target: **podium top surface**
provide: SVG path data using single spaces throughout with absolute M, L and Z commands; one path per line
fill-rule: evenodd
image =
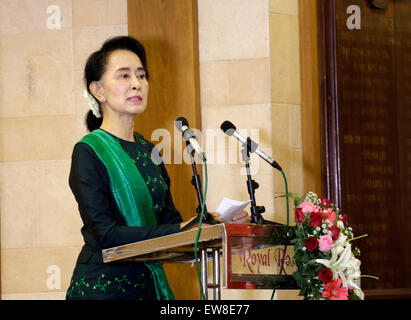
M 151 253 L 160 252 L 167 250 L 178 251 L 188 251 L 193 249 L 198 229 L 194 229 L 165 236 L 141 241 L 102 250 L 103 260 L 105 263 L 149 254 Z M 225 236 L 225 228 L 224 224 L 219 224 L 215 225 L 202 227 L 198 244 L 211 241 L 221 239 Z M 221 242 L 217 242 L 215 245 L 221 247 Z M 146 256 L 144 260 L 151 260 Z M 151 257 L 152 260 L 156 260 L 155 257 Z M 162 257 L 165 257 L 163 253 Z
M 131 259 L 137 261 L 163 261 L 168 260 L 172 261 L 193 260 L 193 250 L 198 229 L 187 230 L 173 234 L 123 245 L 102 250 L 103 260 L 106 263 L 126 259 Z M 223 244 L 223 240 L 227 238 L 227 234 L 235 234 L 236 236 L 257 237 L 270 237 L 275 229 L 282 229 L 277 226 L 267 225 L 243 224 L 226 224 L 222 223 L 220 224 L 202 227 L 198 243 L 199 248 L 205 246 L 209 248 L 222 248 Z

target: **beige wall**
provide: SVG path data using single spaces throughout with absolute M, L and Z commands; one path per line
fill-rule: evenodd
M 298 0 L 199 0 L 199 38 L 201 99 L 203 139 L 205 131 L 213 129 L 219 131 L 213 146 L 208 146 L 207 155 L 216 158 L 220 147 L 225 147 L 234 153 L 242 148 L 226 136 L 219 129 L 222 122 L 228 120 L 253 138 L 253 130 L 258 130 L 260 148 L 275 159 L 283 168 L 286 173 L 290 192 L 302 193 L 301 99 L 300 74 Z M 209 182 L 208 186 L 207 207 L 212 210 L 216 208 L 223 197 L 244 201 L 249 199 L 246 186 L 246 176 L 239 174 L 244 165 L 241 155 L 237 154 L 236 163 L 229 163 L 227 151 L 224 163 L 208 164 Z M 284 194 L 284 183 L 281 173 L 273 169 L 262 160 L 251 157 L 251 164 L 254 168 L 252 176 L 260 185 L 256 193 L 257 205 L 265 205 L 266 213 L 262 215 L 267 219 L 282 223 L 286 223 L 286 208 L 284 198 L 274 200 L 274 196 Z M 270 299 L 273 290 L 223 290 L 222 299 Z M 295 299 L 297 291 L 277 291 L 276 299 Z M 217 145 L 217 139 L 226 141 Z M 294 220 L 290 212 L 290 224 Z
M 127 33 L 127 0 L 0 0 L 0 188 L 1 212 L 1 275 L 3 299 L 63 299 L 82 240 L 80 233 L 81 222 L 75 202 L 67 183 L 72 146 L 86 131 L 82 122 L 87 106 L 82 95 L 82 70 L 87 55 L 95 49 L 109 36 Z M 208 129 L 217 134 L 213 145 L 204 141 L 209 159 L 215 157 L 208 165 L 209 183 L 207 205 L 213 211 L 224 196 L 243 201 L 248 199 L 244 175 L 239 175 L 243 165 L 237 144 L 219 131 L 220 124 L 228 119 L 253 138 L 258 138 L 261 148 L 281 164 L 287 175 L 290 192 L 302 193 L 301 97 L 300 90 L 298 0 L 198 0 L 199 22 L 200 74 L 203 139 Z M 261 185 L 256 192 L 257 204 L 266 206 L 265 218 L 279 222 L 285 222 L 284 199 L 274 200 L 274 196 L 285 192 L 281 174 L 274 171 L 264 162 L 252 157 L 253 178 Z M 223 299 L 270 299 L 272 290 L 223 290 Z M 61 11 L 61 30 L 48 30 L 46 8 L 51 5 L 58 5 Z M 49 289 L 47 285 L 55 271 L 47 272 L 49 266 L 57 266 L 61 272 L 61 288 Z M 279 299 L 295 298 L 295 291 L 282 291 L 277 294 Z M 226 158 L 217 160 L 224 153 Z
M 82 71 L 87 55 L 99 46 L 109 36 L 127 33 L 127 0 L 0 0 L 0 188 L 1 210 L 1 277 L 2 299 L 63 299 L 82 241 L 80 231 L 81 223 L 76 203 L 67 183 L 73 144 L 86 132 L 82 121 L 88 107 L 82 96 Z M 54 25 L 47 22 L 48 18 L 56 14 L 55 10 L 47 12 L 47 8 L 52 5 L 59 6 L 61 15 L 61 29 L 48 29 Z M 58 275 L 60 269 L 61 280 L 60 284 L 52 280 Z

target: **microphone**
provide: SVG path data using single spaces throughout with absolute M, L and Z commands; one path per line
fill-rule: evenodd
M 189 128 L 189 125 L 187 119 L 183 117 L 180 117 L 175 120 L 175 125 L 178 130 L 182 132 L 182 135 L 184 140 L 189 142 L 201 160 L 205 161 L 206 160 L 205 155 L 197 141 L 195 136 L 193 130 Z
M 224 121 L 221 125 L 220 127 L 222 131 L 226 134 L 230 136 L 233 136 L 243 144 L 247 144 L 247 140 L 249 141 L 250 145 L 250 151 L 255 153 L 267 162 L 273 167 L 280 171 L 282 171 L 282 170 L 281 166 L 262 151 L 258 148 L 258 144 L 249 138 L 245 138 L 240 135 L 236 132 L 236 128 L 234 124 L 233 124 L 229 121 Z

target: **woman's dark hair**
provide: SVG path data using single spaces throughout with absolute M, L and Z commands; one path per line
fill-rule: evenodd
M 116 50 L 128 50 L 135 53 L 140 59 L 145 70 L 147 80 L 148 78 L 148 73 L 145 49 L 143 45 L 137 40 L 128 36 L 119 36 L 106 40 L 102 46 L 101 49 L 91 54 L 87 60 L 84 72 L 84 79 L 87 91 L 91 94 L 89 87 L 92 82 L 100 80 L 106 70 L 106 66 L 108 62 L 108 59 L 111 53 Z M 86 120 L 85 120 L 87 127 L 90 132 L 100 127 L 104 117 L 98 118 L 89 110 L 86 115 Z M 101 115 L 103 116 L 101 106 L 98 100 L 96 100 L 99 105 Z

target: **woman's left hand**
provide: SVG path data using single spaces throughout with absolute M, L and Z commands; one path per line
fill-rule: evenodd
M 251 222 L 251 218 L 248 213 L 247 211 L 242 211 L 234 216 L 231 222 L 225 222 L 227 223 L 238 224 L 247 224 Z M 224 223 L 225 221 L 221 218 L 219 213 L 217 212 L 209 212 L 213 217 L 216 221 Z

